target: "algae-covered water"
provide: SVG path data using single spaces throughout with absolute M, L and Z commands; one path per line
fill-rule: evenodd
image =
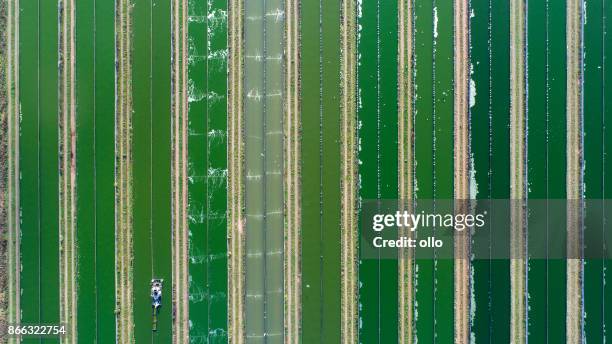
M 509 4 L 501 1 L 472 2 L 471 17 L 471 92 L 470 96 L 472 164 L 476 191 L 474 197 L 484 199 L 508 199 L 510 194 L 509 101 L 510 96 L 509 45 Z M 508 260 L 476 260 L 471 263 L 473 267 L 472 280 L 472 339 L 479 343 L 495 341 L 508 342 L 510 333 L 510 273 Z M 489 238 L 488 244 L 493 251 L 497 241 L 505 238 Z
M 171 114 L 170 110 L 171 96 L 171 11 L 170 0 L 134 0 L 132 9 L 133 27 L 133 58 L 132 63 L 133 125 L 132 129 L 133 141 L 133 242 L 134 330 L 136 342 L 146 342 L 169 343 L 172 339 L 172 307 L 171 288 L 172 284 L 171 225 L 170 163 L 171 159 Z M 152 332 L 152 321 L 150 291 L 150 283 L 153 278 L 163 279 L 166 298 L 159 312 L 156 332 Z
M 300 26 L 302 274 L 301 341 L 305 343 L 340 342 L 341 304 L 340 206 L 341 156 L 341 15 L 357 16 L 357 100 L 359 191 L 360 200 L 398 198 L 397 56 L 398 40 L 397 2 L 378 0 L 358 1 L 357 13 L 341 14 L 340 0 L 300 2 Z M 244 3 L 244 107 L 246 254 L 246 342 L 251 343 L 280 343 L 284 341 L 284 223 L 283 158 L 284 3 L 280 0 L 258 0 Z M 191 343 L 227 343 L 227 278 L 227 0 L 188 0 L 188 61 L 189 327 Z M 169 343 L 172 339 L 171 116 L 172 0 L 132 0 L 133 188 L 133 266 L 135 342 Z M 115 4 L 111 1 L 80 0 L 76 3 L 76 157 L 77 317 L 79 342 L 110 343 L 115 337 L 115 175 Z M 59 1 L 19 1 L 20 103 L 21 323 L 59 323 L 59 186 L 58 97 Z M 479 199 L 507 199 L 510 195 L 510 10 L 507 0 L 470 1 L 470 130 L 472 197 Z M 530 200 L 566 198 L 566 1 L 540 0 L 529 2 L 526 27 L 527 195 Z M 414 183 L 416 199 L 448 199 L 453 197 L 453 3 L 434 0 L 414 2 L 414 76 Z M 607 154 L 612 141 L 607 125 L 612 115 L 606 100 L 612 99 L 612 89 L 605 84 L 612 76 L 607 55 L 612 43 L 609 32 L 612 2 L 587 0 L 584 27 L 584 184 L 586 200 L 612 198 L 612 185 L 606 178 L 612 163 Z M 453 343 L 453 261 L 415 258 L 413 333 L 421 343 Z M 388 343 L 398 341 L 397 261 L 381 259 L 359 259 L 359 338 L 362 343 Z M 510 270 L 508 260 L 472 260 L 470 320 L 473 343 L 510 342 Z M 529 259 L 527 281 L 527 329 L 529 341 L 555 343 L 566 341 L 566 260 Z M 609 261 L 589 260 L 584 264 L 584 332 L 587 342 L 603 342 L 610 338 Z M 163 278 L 166 298 L 159 314 L 158 332 L 151 332 L 150 279 Z M 588 222 L 602 225 L 585 228 L 585 233 L 597 233 L 608 220 L 586 208 Z M 527 233 L 532 241 L 550 229 L 547 225 Z M 493 252 L 503 238 L 484 238 Z
M 300 50 L 301 62 L 301 114 L 302 134 L 301 143 L 302 151 L 301 171 L 302 253 L 301 263 L 302 279 L 302 322 L 301 341 L 307 343 L 341 342 L 340 324 L 341 316 L 340 293 L 341 289 L 340 230 L 340 175 L 341 171 L 340 156 L 340 40 L 340 1 L 307 1 L 301 3 L 301 46 Z
M 115 266 L 114 262 L 115 246 L 114 238 L 115 232 L 115 175 L 115 106 L 115 56 L 114 51 L 115 43 L 114 22 L 115 8 L 112 2 L 97 3 L 93 0 L 76 2 L 76 44 L 75 48 L 77 124 L 76 132 L 77 136 L 76 187 L 78 193 L 76 208 L 77 245 L 78 249 L 77 302 L 77 324 L 78 338 L 79 342 L 98 343 L 109 342 L 115 340 Z
M 20 172 L 21 248 L 21 322 L 31 324 L 47 323 L 52 324 L 59 324 L 59 230 L 58 226 L 59 190 L 58 103 L 58 19 L 57 4 L 51 1 L 20 1 L 19 44 L 20 68 L 19 72 L 21 101 L 20 146 Z M 23 339 L 24 343 L 40 342 L 40 339 Z M 59 339 L 51 339 L 45 342 L 55 342 L 59 343 Z
M 227 270 L 226 221 L 227 197 L 227 113 L 226 108 L 227 38 L 227 0 L 209 1 L 193 0 L 188 5 L 188 79 L 189 125 L 188 129 L 189 247 L 189 297 L 190 343 L 227 343 Z
M 357 22 L 359 28 L 357 41 L 358 59 L 357 80 L 358 98 L 359 172 L 360 179 L 359 194 L 361 199 L 396 199 L 398 195 L 398 174 L 397 59 L 398 8 L 396 3 L 385 1 L 366 1 L 359 4 Z M 360 341 L 364 343 L 388 343 L 397 341 L 398 309 L 397 260 L 359 259 L 359 305 Z
M 244 70 L 244 95 L 245 131 L 244 135 L 246 154 L 245 159 L 246 269 L 246 343 L 282 343 L 284 339 L 284 293 L 283 280 L 284 248 L 283 157 L 283 132 L 282 128 L 283 108 L 282 104 L 283 42 L 284 14 L 283 3 L 279 0 L 253 1 L 245 3 Z

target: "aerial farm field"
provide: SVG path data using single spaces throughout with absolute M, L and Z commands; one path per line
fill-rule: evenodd
M 0 343 L 346 343 L 604 343 L 610 340 L 612 285 L 609 274 L 609 208 L 612 137 L 608 123 L 612 119 L 609 56 L 612 3 L 599 0 L 478 1 L 292 0 L 0 0 Z M 392 202 L 408 212 L 431 202 L 434 212 L 457 214 L 497 202 L 513 205 L 500 228 L 479 236 L 475 228 L 447 236 L 443 247 L 423 249 L 370 248 L 368 205 Z M 63 335 L 17 335 L 14 329 L 38 324 L 61 326 Z M 430 231 L 397 232 L 420 240 L 446 233 L 436 224 Z M 530 204 L 544 204 L 545 216 L 531 210 Z M 495 221 L 495 211 L 484 218 Z

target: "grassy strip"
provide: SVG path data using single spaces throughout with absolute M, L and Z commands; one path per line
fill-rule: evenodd
M 582 173 L 583 161 L 582 135 L 583 131 L 583 96 L 582 92 L 583 82 L 583 44 L 582 40 L 584 16 L 584 2 L 579 0 L 568 0 L 566 8 L 567 24 L 566 34 L 567 44 L 567 123 L 567 191 L 568 208 L 567 215 L 567 252 L 568 256 L 567 265 L 567 275 L 566 334 L 568 343 L 583 343 L 583 298 L 582 294 L 583 276 L 583 261 L 579 259 L 571 259 L 579 256 L 582 245 L 582 208 L 579 201 L 583 196 L 583 177 Z
M 355 78 L 356 72 L 356 1 L 347 0 L 342 2 L 342 25 L 341 29 L 342 41 L 341 75 L 342 97 L 341 119 L 342 123 L 341 129 L 342 175 L 341 185 L 342 195 L 342 213 L 341 217 L 342 231 L 342 260 L 341 269 L 342 273 L 341 292 L 341 343 L 357 343 L 359 322 L 358 313 L 357 261 L 358 257 L 357 249 L 358 237 L 356 203 L 357 170 L 356 165 L 357 150 L 356 139 L 356 82 Z
M 230 290 L 228 301 L 229 314 L 228 318 L 229 342 L 238 344 L 243 343 L 245 334 L 244 329 L 244 275 L 243 271 L 244 263 L 244 221 L 242 211 L 244 203 L 242 176 L 243 162 L 242 123 L 242 74 L 242 40 L 243 26 L 242 9 L 243 1 L 230 0 L 229 13 L 229 23 L 228 38 L 230 46 L 229 51 L 229 58 L 228 123 L 228 181 L 228 206 L 229 216 L 228 227 L 229 255 L 230 259 L 228 269 L 228 290 Z
M 398 78 L 398 129 L 399 199 L 406 202 L 402 205 L 408 207 L 414 195 L 414 156 L 413 133 L 413 117 L 414 113 L 413 104 L 414 89 L 413 70 L 414 65 L 413 54 L 413 0 L 398 1 L 399 7 L 399 36 L 398 47 L 399 51 Z M 400 250 L 398 260 L 398 309 L 399 313 L 398 326 L 398 338 L 400 343 L 413 343 L 414 301 L 413 283 L 414 277 L 413 250 Z M 405 231 L 401 235 L 408 235 Z

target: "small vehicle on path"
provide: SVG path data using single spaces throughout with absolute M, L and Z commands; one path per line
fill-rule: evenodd
M 157 331 L 157 317 L 158 311 L 162 304 L 162 295 L 163 279 L 151 279 L 151 291 L 152 313 L 153 320 L 152 329 L 153 331 Z

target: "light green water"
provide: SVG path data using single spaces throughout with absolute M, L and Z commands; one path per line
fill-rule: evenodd
M 303 343 L 323 343 L 340 341 L 340 318 L 341 314 L 340 301 L 340 215 L 340 175 L 341 171 L 340 156 L 340 45 L 340 4 L 336 0 L 323 2 L 317 1 L 307 1 L 301 3 L 301 76 L 301 122 L 302 126 L 301 151 L 302 156 L 301 169 L 302 187 L 301 191 L 302 231 L 302 324 L 301 339 Z
M 113 257 L 115 253 L 114 173 L 115 169 L 115 125 L 114 116 L 115 94 L 115 59 L 114 4 L 110 2 L 97 2 L 90 0 L 76 2 L 76 48 L 77 162 L 76 166 L 77 180 L 77 223 L 78 270 L 77 281 L 77 325 L 79 343 L 105 343 L 115 340 L 115 295 L 114 284 L 115 274 Z
M 132 9 L 133 27 L 133 57 L 132 61 L 133 73 L 132 87 L 133 101 L 133 227 L 134 245 L 133 249 L 134 321 L 135 342 L 171 343 L 172 330 L 171 215 L 170 171 L 171 151 L 171 114 L 170 110 L 171 92 L 170 82 L 171 78 L 171 8 L 169 0 L 134 0 Z M 164 297 L 158 317 L 158 332 L 152 332 L 152 311 L 150 293 L 150 283 L 152 278 L 164 279 Z
M 59 231 L 58 224 L 59 176 L 58 153 L 58 77 L 57 73 L 58 37 L 58 14 L 56 1 L 20 1 L 20 20 L 19 27 L 21 116 L 20 131 L 20 174 L 21 242 L 21 323 L 37 324 L 44 323 L 55 324 L 59 322 Z M 38 339 L 25 339 L 24 343 L 44 342 Z M 60 339 L 45 339 L 44 343 L 57 343 Z
M 284 22 L 282 0 L 270 0 L 268 1 L 252 1 L 245 4 L 244 22 L 245 28 L 244 93 L 246 97 L 244 104 L 245 117 L 246 179 L 246 254 L 246 335 L 247 343 L 280 343 L 284 341 L 283 313 L 284 309 L 283 268 L 284 217 L 283 212 L 283 188 L 282 71 L 283 36 Z

